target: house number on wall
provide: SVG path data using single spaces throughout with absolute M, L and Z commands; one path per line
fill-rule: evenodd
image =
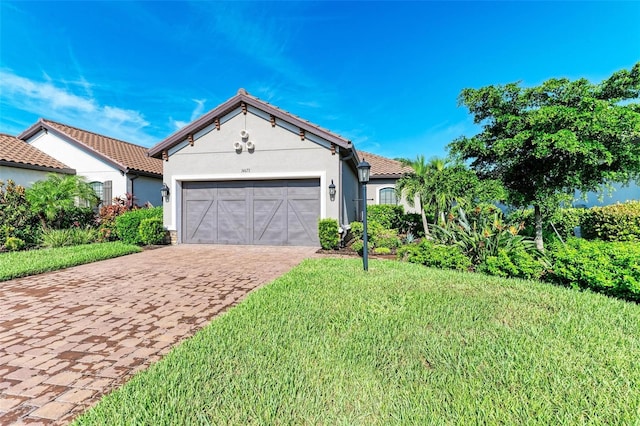
M 245 169 L 241 169 L 241 173 L 250 173 L 251 171 L 251 169 L 249 168 L 243 168 Z

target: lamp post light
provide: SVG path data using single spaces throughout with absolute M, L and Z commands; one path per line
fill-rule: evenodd
M 366 186 L 369 180 L 370 176 L 370 164 L 363 159 L 357 166 L 359 180 L 363 187 L 363 194 L 362 198 L 363 202 L 363 267 L 365 271 L 368 271 L 368 252 L 367 217 L 367 193 Z

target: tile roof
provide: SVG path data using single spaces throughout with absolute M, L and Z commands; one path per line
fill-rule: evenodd
M 16 137 L 5 134 L 0 134 L 0 163 L 10 163 L 16 167 L 55 171 L 60 173 L 75 174 L 75 170 L 71 169 L 66 165 L 41 151 L 22 140 Z
M 33 126 L 18 136 L 23 139 L 30 137 L 42 128 L 50 130 L 56 131 L 65 135 L 73 141 L 87 148 L 97 154 L 104 159 L 112 163 L 122 171 L 126 172 L 130 171 L 141 172 L 155 176 L 162 176 L 163 170 L 162 160 L 152 158 L 147 155 L 147 148 L 127 142 L 81 129 L 71 126 L 45 119 L 41 119 Z
M 371 166 L 370 174 L 372 178 L 392 178 L 396 177 L 398 178 L 402 177 L 405 173 L 409 173 L 414 170 L 409 166 L 404 165 L 399 161 L 391 159 L 370 153 L 361 151 L 357 151 L 361 160 L 365 159 Z
M 222 117 L 237 108 L 243 104 L 252 106 L 274 116 L 275 118 L 289 123 L 305 131 L 319 136 L 337 145 L 348 149 L 352 149 L 352 144 L 350 140 L 281 109 L 250 94 L 245 89 L 239 89 L 236 95 L 226 101 L 168 137 L 164 140 L 152 147 L 149 151 L 150 156 L 158 157 L 162 155 L 162 151 L 169 149 L 183 141 L 189 136 L 214 123 L 215 119 Z

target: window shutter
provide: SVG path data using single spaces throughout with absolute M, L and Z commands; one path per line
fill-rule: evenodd
M 103 191 L 102 204 L 106 206 L 107 205 L 111 205 L 112 203 L 112 181 L 108 180 L 110 181 L 105 181 L 103 184 Z

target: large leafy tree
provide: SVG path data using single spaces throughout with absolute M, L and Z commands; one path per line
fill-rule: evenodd
M 42 225 L 43 229 L 47 230 L 64 212 L 73 209 L 78 203 L 96 205 L 98 199 L 94 191 L 84 178 L 76 175 L 67 175 L 49 174 L 46 180 L 35 182 L 31 187 L 26 190 L 26 197 L 29 202 L 31 210 L 38 216 Z
M 534 205 L 536 228 L 536 242 L 538 249 L 543 250 L 542 229 L 542 204 L 561 193 L 573 194 L 577 189 L 583 192 L 599 191 L 611 182 L 627 182 L 640 176 L 640 106 L 637 102 L 640 94 L 640 63 L 636 63 L 631 70 L 621 70 L 597 85 L 585 80 L 551 79 L 536 87 L 524 88 L 518 83 L 490 86 L 477 89 L 464 89 L 459 96 L 459 104 L 466 106 L 474 117 L 475 123 L 483 125 L 483 131 L 472 137 L 461 137 L 450 144 L 450 151 L 464 160 L 471 160 L 471 167 L 483 178 L 499 179 L 507 190 L 510 203 L 517 206 Z
M 430 236 L 426 213 L 433 214 L 434 223 L 439 221 L 444 222 L 444 215 L 450 211 L 453 205 L 465 206 L 474 201 L 484 201 L 500 199 L 500 187 L 495 185 L 495 181 L 480 182 L 475 172 L 461 163 L 437 157 L 432 157 L 427 161 L 423 155 L 419 155 L 414 161 L 404 160 L 400 161 L 413 168 L 413 172 L 405 175 L 396 183 L 396 190 L 398 194 L 404 195 L 409 205 L 413 206 L 417 197 L 420 203 L 422 220 L 426 235 Z

